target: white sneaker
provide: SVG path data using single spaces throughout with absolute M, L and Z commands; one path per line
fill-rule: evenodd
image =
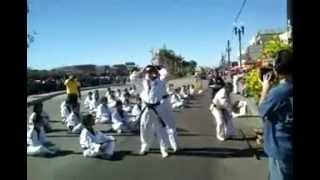
M 173 152 L 176 153 L 178 150 L 178 148 L 173 148 Z
M 223 138 L 219 136 L 217 136 L 217 139 L 220 141 L 225 141 L 225 138 Z
M 162 158 L 167 158 L 168 157 L 168 153 L 166 152 L 162 152 L 161 155 L 162 153 Z
M 140 156 L 145 155 L 148 153 L 144 150 L 140 150 L 139 155 L 142 155 Z

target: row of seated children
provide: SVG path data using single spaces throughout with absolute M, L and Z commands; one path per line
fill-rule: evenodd
M 136 104 L 134 105 L 131 104 L 127 95 L 123 100 L 124 104 L 119 100 L 114 98 L 113 93 L 109 97 L 111 102 L 110 103 L 107 97 L 103 97 L 97 102 L 97 106 L 93 109 L 89 110 L 89 113 L 94 114 L 96 118 L 95 123 L 99 124 L 100 123 L 111 123 L 113 130 L 119 133 L 129 131 L 137 131 L 139 126 L 137 121 L 141 111 L 141 99 L 136 97 Z M 64 101 L 61 106 L 61 111 L 62 121 L 65 122 L 70 132 L 75 133 L 79 133 L 81 130 L 81 125 L 79 116 L 78 109 L 69 108 Z
M 82 117 L 81 125 L 82 123 L 83 128 L 82 128 L 79 140 L 80 147 L 82 148 L 84 158 L 85 157 L 100 157 L 106 159 L 110 159 L 114 153 L 115 143 L 114 144 L 115 138 L 112 136 L 108 136 L 99 131 L 94 130 L 93 126 L 95 123 L 94 118 L 91 114 L 87 114 Z M 59 154 L 59 149 L 49 145 L 54 145 L 49 141 L 47 140 L 44 129 L 44 123 L 46 120 L 46 116 L 42 116 L 42 104 L 38 102 L 35 106 L 33 114 L 30 118 L 32 120 L 32 124 L 29 124 L 29 128 L 27 134 L 27 155 L 38 156 L 46 156 L 55 155 Z
M 170 96 L 170 102 L 172 106 L 173 109 L 181 109 L 185 107 L 189 102 L 194 97 L 195 93 L 194 85 L 185 85 L 181 87 L 176 88 L 175 89 L 173 84 L 169 84 L 167 91 Z

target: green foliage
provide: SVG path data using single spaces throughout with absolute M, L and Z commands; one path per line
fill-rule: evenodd
M 291 49 L 292 51 L 292 47 L 288 44 L 287 44 L 280 40 L 281 39 L 277 36 L 270 39 L 266 42 L 265 43 L 263 48 L 262 55 L 263 58 L 267 58 L 274 57 L 274 56 L 278 51 L 286 49 Z
M 261 89 L 262 91 L 262 86 L 259 79 L 259 71 L 258 69 L 254 69 L 252 70 L 246 74 L 245 79 L 245 84 L 248 96 L 254 98 L 258 101 L 260 97 Z M 280 40 L 278 36 L 270 38 L 267 42 L 265 42 L 262 52 L 262 56 L 260 58 L 264 59 L 265 58 L 271 58 L 275 56 L 275 54 L 281 50 L 287 49 L 292 51 L 292 46 L 291 44 L 287 44 Z M 272 84 L 273 86 L 278 84 L 280 80 L 276 79 Z
M 166 49 L 166 47 L 164 47 L 159 50 L 159 54 L 160 58 L 161 59 L 169 66 L 168 69 L 169 73 L 176 77 L 182 77 L 184 76 L 193 74 L 197 65 L 197 62 L 193 60 L 189 61 L 186 61 L 185 58 L 180 55 L 175 54 L 174 50 Z
M 262 88 L 262 86 L 259 80 L 259 71 L 256 69 L 252 69 L 254 70 L 249 71 L 244 78 L 245 82 L 245 83 L 247 94 L 250 97 L 252 97 L 255 98 L 258 102 Z

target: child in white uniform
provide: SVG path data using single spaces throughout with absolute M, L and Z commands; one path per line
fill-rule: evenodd
M 88 93 L 88 96 L 86 98 L 84 102 L 84 106 L 85 108 L 89 108 L 90 107 L 90 103 L 93 99 L 93 94 L 90 90 Z
M 115 96 L 112 92 L 110 96 L 108 99 L 108 107 L 110 108 L 114 108 L 116 104 L 116 100 L 117 101 Z
M 173 109 L 178 109 L 183 108 L 184 104 L 184 100 L 181 97 L 179 93 L 179 88 L 177 88 L 171 96 L 170 101 L 171 104 Z
M 83 117 L 83 119 L 82 123 L 84 127 L 81 132 L 80 137 L 80 145 L 83 150 L 83 156 L 86 157 L 100 157 L 104 159 L 111 159 L 114 153 L 115 144 L 114 142 L 115 140 L 113 136 L 108 136 L 100 132 L 93 129 L 94 121 L 94 117 L 90 114 L 88 114 Z
M 189 92 L 191 96 L 194 96 L 195 94 L 195 88 L 193 84 L 192 83 L 189 87 Z
M 31 125 L 27 133 L 27 155 L 35 155 L 33 156 L 40 155 L 38 156 L 52 155 L 56 154 L 56 151 L 58 150 L 50 149 L 46 145 L 50 143 L 47 139 L 44 132 L 42 120 L 41 116 L 35 115 L 35 118 L 33 118 L 33 122 L 31 123 L 34 125 Z
M 132 107 L 130 103 L 129 99 L 125 99 L 123 103 L 123 110 L 127 113 L 131 113 Z
M 66 102 L 67 101 L 63 101 L 61 104 L 60 108 L 60 112 L 62 120 L 62 123 L 65 124 L 66 122 L 67 117 L 70 115 L 71 111 L 71 109 Z
M 129 131 L 129 121 L 127 113 L 123 110 L 123 105 L 121 101 L 117 101 L 114 109 L 112 113 L 112 127 L 116 132 L 120 134 L 121 133 L 124 131 Z
M 50 118 L 48 114 L 44 111 L 43 110 L 43 105 L 40 101 L 39 103 L 36 103 L 33 108 L 33 113 L 30 115 L 29 120 L 29 124 L 32 125 L 35 117 L 38 115 L 40 115 L 45 132 L 48 132 L 52 130 L 50 129 L 52 129 L 50 124 L 49 123 Z
M 135 89 L 132 87 L 129 88 L 129 93 L 131 96 L 135 96 L 136 94 L 135 93 Z
M 96 113 L 97 108 L 99 104 L 99 97 L 98 93 L 94 93 L 93 98 L 90 102 L 89 105 L 89 113 Z
M 121 98 L 121 91 L 122 90 L 118 89 L 117 90 L 115 93 L 115 98 L 118 100 L 122 99 Z
M 134 105 L 130 115 L 131 115 L 131 121 L 135 122 L 136 121 L 137 121 L 141 113 L 142 109 L 142 101 L 140 97 L 136 97 L 136 104 Z
M 100 101 L 101 101 L 101 103 L 97 108 L 96 116 L 96 120 L 95 123 L 104 123 L 111 122 L 111 110 L 108 106 L 108 99 L 106 97 L 102 97 Z
M 79 112 L 79 104 L 73 104 L 71 108 L 72 110 L 70 114 L 67 118 L 66 120 L 67 124 L 66 125 L 69 130 L 69 133 L 74 133 L 79 134 L 81 131 L 83 127 L 81 123 L 81 119 L 79 118 L 81 118 Z

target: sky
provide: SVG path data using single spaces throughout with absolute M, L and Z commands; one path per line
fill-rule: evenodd
M 155 48 L 160 48 L 164 46 L 183 56 L 187 60 L 195 60 L 199 65 L 208 66 L 215 66 L 219 64 L 221 55 L 226 50 L 227 40 L 231 40 L 231 61 L 239 55 L 238 38 L 232 33 L 235 18 L 244 0 L 28 0 L 30 11 L 27 16 L 27 24 L 28 32 L 36 32 L 35 40 L 27 50 L 27 61 L 28 67 L 39 69 L 49 69 L 62 66 L 81 64 L 112 65 L 132 61 L 141 66 L 150 64 L 151 56 L 150 49 Z M 242 43 L 244 48 L 248 46 L 250 40 L 259 30 L 286 27 L 286 0 L 248 0 L 236 24 L 241 24 L 245 26 L 245 32 Z

